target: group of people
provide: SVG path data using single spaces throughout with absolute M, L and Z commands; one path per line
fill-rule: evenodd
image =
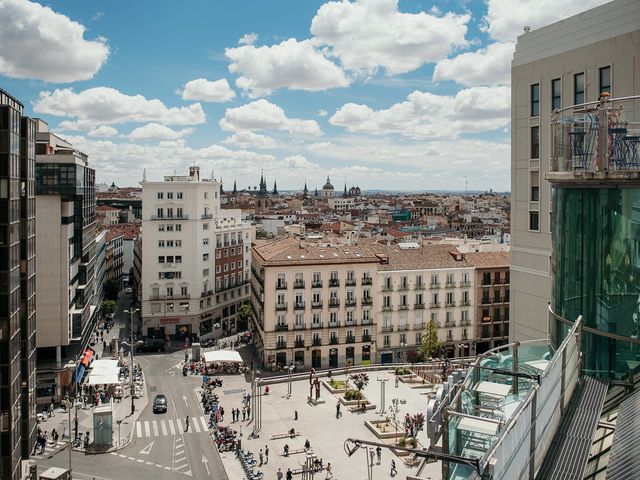
M 36 441 L 32 455 L 39 453 L 41 454 L 44 453 L 49 437 L 47 431 L 43 431 L 38 427 Z M 51 439 L 54 446 L 56 447 L 60 436 L 54 428 L 51 433 Z

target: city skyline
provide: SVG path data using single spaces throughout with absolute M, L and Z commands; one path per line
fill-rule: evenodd
M 228 190 L 236 179 L 239 187 L 256 183 L 262 168 L 271 188 L 275 179 L 280 189 L 321 188 L 328 174 L 339 191 L 345 182 L 370 190 L 464 190 L 468 179 L 468 190 L 510 191 L 510 108 L 509 70 L 514 41 L 526 25 L 534 29 L 606 2 L 566 0 L 533 7 L 530 1 L 409 2 L 390 0 L 343 2 L 246 2 L 240 5 L 229 2 L 197 2 L 189 9 L 172 6 L 149 8 L 143 3 L 73 4 L 56 1 L 46 5 L 25 1 L 6 0 L 0 4 L 0 41 L 5 47 L 0 54 L 0 82 L 25 102 L 25 114 L 46 119 L 52 130 L 89 155 L 99 182 L 136 185 L 145 167 L 150 181 L 197 163 L 205 173 L 213 170 Z

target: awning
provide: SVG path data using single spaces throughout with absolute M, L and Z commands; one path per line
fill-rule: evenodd
M 118 365 L 118 360 L 103 359 L 93 361 L 91 372 L 90 372 L 87 384 L 91 385 L 110 384 L 119 384 L 119 374 L 120 368 Z
M 205 363 L 218 362 L 244 363 L 240 355 L 237 351 L 233 350 L 215 350 L 213 351 L 208 351 L 203 354 L 203 356 Z

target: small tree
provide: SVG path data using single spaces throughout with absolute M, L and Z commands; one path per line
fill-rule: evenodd
M 438 338 L 438 333 L 437 328 L 434 321 L 432 319 L 425 327 L 422 336 L 421 345 L 419 350 L 422 357 L 425 360 L 429 358 L 432 358 L 437 355 L 441 347 L 441 343 Z
M 236 317 L 236 327 L 238 331 L 244 330 L 248 329 L 249 320 L 252 316 L 252 311 L 249 305 L 245 304 L 240 307 L 237 312 Z
M 359 373 L 358 373 L 351 375 L 350 379 L 353 384 L 357 389 L 358 391 L 362 391 L 363 388 L 368 385 L 369 381 L 369 378 L 367 374 L 363 372 Z
M 399 400 L 398 398 L 394 398 L 390 407 L 389 408 L 390 413 L 390 417 L 393 421 L 395 426 L 396 434 L 398 427 L 397 418 L 399 411 Z
M 412 437 L 416 437 L 417 433 L 423 429 L 425 419 L 423 414 L 421 413 L 417 413 L 411 418 L 412 432 Z
M 111 300 L 103 300 L 101 304 L 101 309 L 104 316 L 108 316 L 114 313 L 116 309 L 117 304 L 115 301 Z

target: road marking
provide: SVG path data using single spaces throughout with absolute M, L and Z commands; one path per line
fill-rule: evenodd
M 188 407 L 188 400 L 186 396 L 186 395 L 183 394 L 182 399 L 184 402 L 186 407 Z
M 145 436 L 148 437 L 150 436 L 150 428 L 149 421 L 144 421 Z
M 173 419 L 170 419 L 168 420 L 169 428 L 171 435 L 175 435 L 176 433 L 175 427 L 174 426 Z
M 158 436 L 159 434 L 158 425 L 156 420 L 153 420 L 152 423 L 153 430 L 153 434 L 154 436 Z
M 129 460 L 135 461 L 136 459 L 133 457 L 127 457 L 128 461 Z
M 136 459 L 137 462 L 140 463 L 144 463 L 144 460 L 140 459 Z
M 149 461 L 146 461 L 145 464 L 148 465 L 154 465 L 154 463 Z
M 160 424 L 162 431 L 162 435 L 165 436 L 167 435 L 167 428 L 165 422 L 165 420 L 161 420 L 160 423 Z
M 152 448 L 154 444 L 154 442 L 151 442 L 151 443 L 142 449 L 139 453 L 145 455 L 149 455 Z
M 198 432 L 199 434 L 200 430 L 199 424 L 196 417 L 193 422 L 193 428 L 197 434 Z
M 207 472 L 207 477 L 211 476 L 210 475 L 210 473 L 208 464 L 208 460 L 203 453 L 202 458 L 202 460 L 201 460 L 205 467 Z
M 142 426 L 140 421 L 137 421 L 136 424 L 136 429 L 137 437 L 142 437 Z
M 208 425 L 205 417 L 203 416 L 201 417 L 200 417 L 202 425 L 203 425 L 203 432 L 206 432 L 208 429 Z

